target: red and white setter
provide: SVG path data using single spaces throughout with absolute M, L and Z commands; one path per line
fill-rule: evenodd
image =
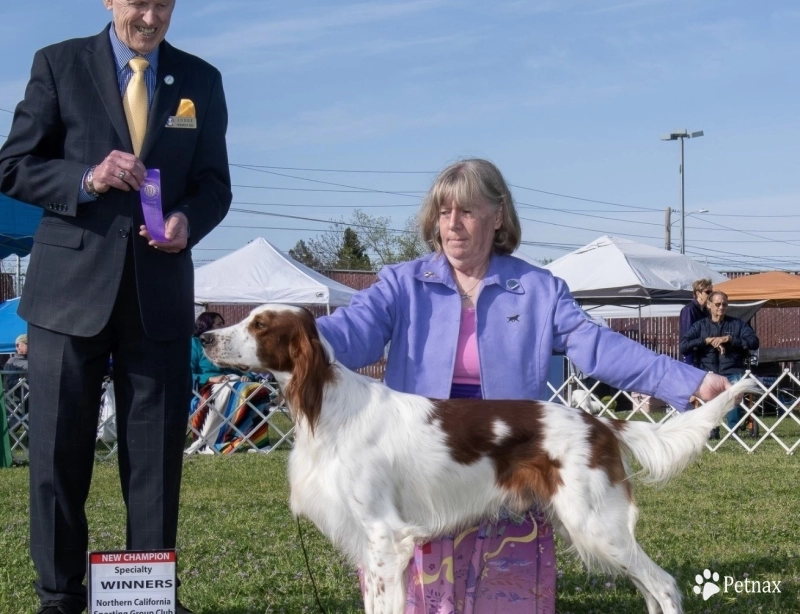
M 632 456 L 641 464 L 646 481 L 662 484 L 681 471 L 701 451 L 711 429 L 716 427 L 741 393 L 753 387 L 749 380 L 742 380 L 710 403 L 660 424 L 597 418 L 581 410 L 544 402 L 499 400 L 437 400 L 393 391 L 380 382 L 355 373 L 336 362 L 331 346 L 319 335 L 312 315 L 305 309 L 283 305 L 263 305 L 238 324 L 202 335 L 206 355 L 217 364 L 272 373 L 280 386 L 296 425 L 296 438 L 289 465 L 292 513 L 306 516 L 364 572 L 366 614 L 403 614 L 406 594 L 404 573 L 416 545 L 498 515 L 503 507 L 522 515 L 534 504 L 540 506 L 586 564 L 628 576 L 644 595 L 650 614 L 681 613 L 681 593 L 674 579 L 647 556 L 633 536 L 638 513 L 633 499 L 627 458 Z

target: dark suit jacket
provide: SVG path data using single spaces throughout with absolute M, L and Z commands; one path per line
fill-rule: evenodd
M 189 248 L 175 255 L 153 249 L 137 232 L 143 222 L 139 193 L 111 189 L 94 202 L 78 204 L 79 186 L 87 167 L 101 162 L 113 149 L 133 152 L 120 94 L 108 28 L 96 36 L 66 41 L 37 51 L 23 102 L 18 105 L 8 139 L 0 151 L 0 193 L 44 208 L 43 218 L 37 231 L 19 312 L 30 324 L 67 334 L 87 337 L 99 333 L 108 321 L 117 293 L 128 246 L 132 242 L 136 281 L 144 329 L 149 337 L 161 341 L 191 336 L 193 325 L 193 268 L 190 249 L 225 217 L 232 199 L 226 147 L 227 110 L 219 72 L 208 63 L 162 42 L 159 53 L 158 78 L 140 158 L 147 168 L 160 168 L 164 213 L 183 211 L 190 224 Z M 169 116 L 176 115 L 180 99 L 193 100 L 197 114 L 197 129 L 165 128 Z M 167 75 L 174 77 L 171 85 L 164 81 Z

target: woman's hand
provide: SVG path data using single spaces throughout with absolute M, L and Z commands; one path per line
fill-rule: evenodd
M 707 373 L 704 379 L 693 396 L 700 398 L 705 402 L 709 401 L 727 389 L 731 387 L 731 383 L 726 377 L 712 373 Z
M 214 384 L 224 383 L 224 382 L 228 381 L 228 377 L 225 375 L 217 375 L 219 376 L 215 376 L 209 377 L 208 382 Z

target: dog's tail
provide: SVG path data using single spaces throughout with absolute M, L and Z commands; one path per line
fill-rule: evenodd
M 653 484 L 663 484 L 682 471 L 702 450 L 711 430 L 719 425 L 724 417 L 737 403 L 737 398 L 747 392 L 761 391 L 754 379 L 746 378 L 736 383 L 711 401 L 696 409 L 681 414 L 655 425 L 645 421 L 618 421 L 613 430 L 623 445 L 642 466 L 643 470 L 642 474 L 644 481 Z

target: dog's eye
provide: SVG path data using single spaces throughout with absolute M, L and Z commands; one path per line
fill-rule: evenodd
M 258 320 L 254 320 L 253 324 L 255 328 L 260 329 L 264 328 L 264 324 L 260 321 Z

